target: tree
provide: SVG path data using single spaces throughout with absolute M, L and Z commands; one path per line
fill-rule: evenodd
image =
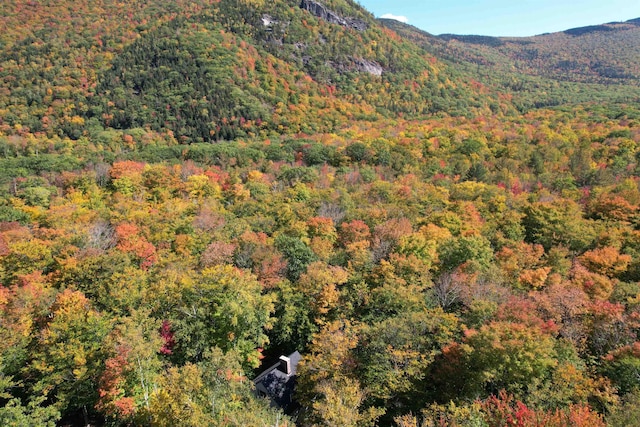
M 488 240 L 481 236 L 461 236 L 444 242 L 438 249 L 438 253 L 441 265 L 440 266 L 440 271 L 450 271 L 466 263 L 481 268 L 487 268 L 491 263 L 493 256 L 493 251 Z
M 8 284 L 12 283 L 19 275 L 26 275 L 37 271 L 41 271 L 52 265 L 53 258 L 50 245 L 46 240 L 34 238 L 26 233 L 25 237 L 8 244 L 10 252 L 0 258 L 0 273 L 3 273 L 2 282 Z
M 184 284 L 183 288 L 178 290 L 180 298 L 170 314 L 176 342 L 176 360 L 200 361 L 208 348 L 217 347 L 224 351 L 235 350 L 243 357 L 243 367 L 257 367 L 259 362 L 257 349 L 263 347 L 267 342 L 266 330 L 272 326 L 271 315 L 274 309 L 272 296 L 262 295 L 262 287 L 253 275 L 229 265 L 219 265 L 203 270 L 199 276 Z
M 34 335 L 37 334 L 36 325 L 46 314 L 56 292 L 44 284 L 40 275 L 32 275 L 32 277 L 23 277 L 21 287 L 16 286 L 11 289 L 5 288 L 0 288 L 0 396 L 3 402 L 3 406 L 0 410 L 0 423 L 7 426 L 28 427 L 35 424 L 50 427 L 54 427 L 60 416 L 60 410 L 55 406 L 47 402 L 46 396 L 29 393 L 25 393 L 24 384 L 19 380 L 29 357 L 29 347 L 33 348 Z M 26 406 L 20 396 L 27 394 Z
M 453 340 L 458 326 L 458 320 L 455 315 L 446 313 L 439 309 L 403 313 L 375 323 L 362 329 L 356 350 L 358 373 L 364 387 L 378 404 L 386 407 L 389 415 L 397 415 L 399 410 L 406 410 L 406 408 L 420 409 L 420 394 L 417 390 L 423 388 L 430 367 L 445 346 Z
M 476 398 L 496 393 L 502 389 L 521 397 L 533 381 L 544 378 L 557 363 L 553 339 L 538 328 L 516 323 L 492 321 L 476 330 L 467 330 L 462 344 L 455 343 L 445 348 L 437 373 L 439 383 L 446 392 L 441 396 L 442 400 L 453 398 Z
M 329 316 L 330 312 L 335 311 L 338 307 L 338 303 L 340 296 L 339 286 L 347 282 L 348 275 L 346 271 L 340 267 L 326 265 L 324 262 L 316 261 L 309 265 L 306 272 L 302 274 L 296 285 L 296 291 L 306 296 L 306 302 L 305 306 L 309 308 L 309 313 L 316 323 L 323 324 Z
M 132 253 L 139 261 L 141 268 L 148 269 L 157 260 L 156 253 L 156 248 L 142 236 L 139 234 L 140 230 L 135 224 L 127 223 L 123 223 L 116 226 L 115 231 L 118 243 L 117 248 L 126 253 Z
M 523 427 L 606 427 L 602 417 L 586 405 L 578 405 L 572 406 L 565 410 L 548 411 L 532 409 L 506 392 L 502 391 L 496 395 L 492 395 L 482 402 L 482 409 L 486 423 L 491 426 L 504 426 L 513 425 Z
M 421 311 L 426 309 L 428 302 L 427 289 L 431 286 L 430 275 L 424 262 L 412 255 L 408 256 L 394 254 L 390 254 L 389 261 L 382 259 L 377 267 L 373 270 L 368 282 L 371 289 L 365 302 L 368 315 L 368 318 L 377 320 L 405 313 Z
M 26 276 L 21 276 L 20 283 L 10 287 L 0 287 L 0 358 L 2 362 L 2 374 L 10 377 L 19 375 L 29 362 L 33 348 L 37 346 L 39 327 L 50 313 L 50 308 L 56 297 L 57 291 L 51 287 L 40 273 L 36 273 Z
M 278 298 L 276 303 L 275 322 L 271 335 L 273 344 L 294 348 L 306 348 L 311 341 L 312 337 L 319 329 L 319 324 L 315 321 L 310 309 L 308 297 L 305 294 L 298 292 L 298 288 L 286 280 L 279 284 L 277 291 Z
M 162 373 L 151 394 L 149 407 L 142 414 L 142 423 L 156 427 L 168 427 L 177 425 L 193 427 L 201 426 L 240 427 L 252 425 L 277 425 L 281 427 L 294 426 L 280 410 L 270 407 L 267 399 L 257 399 L 251 389 L 251 382 L 243 375 L 241 365 L 242 357 L 234 351 L 223 353 L 219 348 L 211 348 L 199 364 L 188 363 L 182 366 L 172 366 Z
M 60 419 L 60 412 L 53 405 L 47 406 L 41 406 L 46 399 L 42 396 L 32 398 L 25 406 L 18 398 L 9 398 L 11 396 L 1 391 L 3 399 L 8 399 L 0 410 L 0 422 L 3 426 L 20 427 L 30 427 L 36 425 L 44 427 L 55 427 Z
M 624 346 L 608 353 L 604 358 L 603 370 L 618 388 L 621 394 L 634 393 L 640 390 L 640 342 L 636 342 L 631 345 Z
M 614 409 L 606 418 L 607 424 L 611 427 L 624 427 L 640 425 L 640 393 L 634 392 L 635 393 L 630 393 L 625 396 L 621 405 Z
M 618 249 L 610 246 L 606 246 L 585 252 L 579 258 L 579 262 L 592 272 L 610 277 L 617 277 L 625 272 L 632 259 L 630 255 L 620 253 Z
M 316 388 L 317 393 L 323 397 L 312 403 L 312 409 L 316 417 L 312 425 L 319 427 L 350 427 L 371 426 L 376 425 L 375 421 L 381 415 L 382 410 L 374 408 L 369 408 L 363 411 L 361 408 L 366 398 L 366 394 L 360 386 L 357 381 L 348 378 L 332 381 L 324 381 L 318 384 Z
M 312 250 L 303 242 L 299 238 L 288 236 L 283 234 L 276 238 L 275 245 L 282 254 L 287 262 L 287 277 L 292 281 L 296 281 L 306 269 L 308 265 L 316 259 L 316 257 Z
M 79 291 L 66 290 L 58 294 L 50 312 L 50 321 L 40 332 L 37 348 L 28 369 L 38 378 L 33 387 L 33 392 L 40 393 L 53 399 L 58 409 L 68 413 L 79 408 L 92 408 L 97 400 L 97 385 L 107 353 L 104 342 L 111 329 L 111 321 L 93 309 L 88 299 Z
M 147 417 L 150 425 L 160 427 L 170 427 L 178 424 L 191 427 L 203 425 L 213 425 L 210 413 L 205 385 L 202 379 L 202 372 L 197 365 L 188 363 L 181 367 L 175 366 L 169 368 L 161 378 L 161 381 L 150 397 L 150 404 Z
M 531 204 L 525 208 L 523 221 L 527 242 L 541 244 L 547 252 L 553 246 L 563 245 L 572 250 L 578 252 L 584 251 L 592 242 L 595 236 L 595 231 L 591 222 L 584 219 L 582 210 L 576 203 L 565 199 L 549 202 L 538 202 Z
M 109 356 L 104 362 L 104 370 L 99 380 L 98 387 L 99 399 L 95 407 L 109 420 L 118 422 L 145 422 L 145 411 L 149 409 L 151 391 L 157 387 L 162 365 L 161 356 L 166 343 L 159 330 L 159 322 L 152 318 L 144 311 L 134 311 L 130 317 L 121 318 L 119 323 L 108 337 L 107 341 L 112 350 Z
M 304 425 L 323 426 L 335 426 L 342 425 L 349 426 L 370 425 L 383 411 L 372 408 L 366 409 L 362 407 L 367 395 L 353 376 L 356 363 L 352 350 L 357 346 L 357 330 L 350 322 L 335 321 L 326 324 L 314 337 L 308 353 L 303 356 L 297 368 L 298 383 L 296 393 L 297 398 L 307 410 L 303 412 L 303 421 Z

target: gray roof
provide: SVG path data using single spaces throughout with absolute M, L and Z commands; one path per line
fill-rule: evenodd
M 289 374 L 284 367 L 282 360 L 267 369 L 257 376 L 253 381 L 257 391 L 269 397 L 274 404 L 286 410 L 293 402 L 292 396 L 295 385 L 295 377 L 297 370 L 297 366 L 302 356 L 296 351 L 288 356 L 290 365 Z

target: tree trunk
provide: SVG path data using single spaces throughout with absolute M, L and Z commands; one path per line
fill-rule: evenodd
M 88 412 L 85 404 L 83 406 L 82 410 L 84 419 L 85 427 L 91 427 L 89 421 Z

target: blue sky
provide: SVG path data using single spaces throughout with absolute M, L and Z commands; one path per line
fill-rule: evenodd
M 392 15 L 432 34 L 452 33 L 457 34 L 472 34 L 498 36 L 527 36 L 564 30 L 577 27 L 640 18 L 640 0 L 355 0 L 378 17 Z

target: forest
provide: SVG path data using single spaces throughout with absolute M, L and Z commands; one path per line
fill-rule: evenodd
M 541 52 L 551 52 L 564 37 L 576 39 L 570 48 L 583 51 L 596 45 L 624 76 L 603 75 L 597 70 L 562 74 L 554 58 L 538 69 L 523 60 L 519 69 L 505 65 L 517 49 L 501 39 L 438 39 L 409 27 L 378 20 L 352 0 L 325 0 L 318 4 L 342 19 L 332 22 L 291 0 L 132 0 L 123 4 L 112 0 L 4 0 L 0 8 L 0 108 L 0 426 L 173 426 L 618 427 L 640 425 L 640 109 L 636 55 L 614 55 L 623 43 L 640 42 L 640 27 L 632 22 L 607 25 L 610 31 L 574 30 L 528 40 Z M 299 350 L 293 408 L 284 411 L 256 394 L 252 379 L 282 356 Z

